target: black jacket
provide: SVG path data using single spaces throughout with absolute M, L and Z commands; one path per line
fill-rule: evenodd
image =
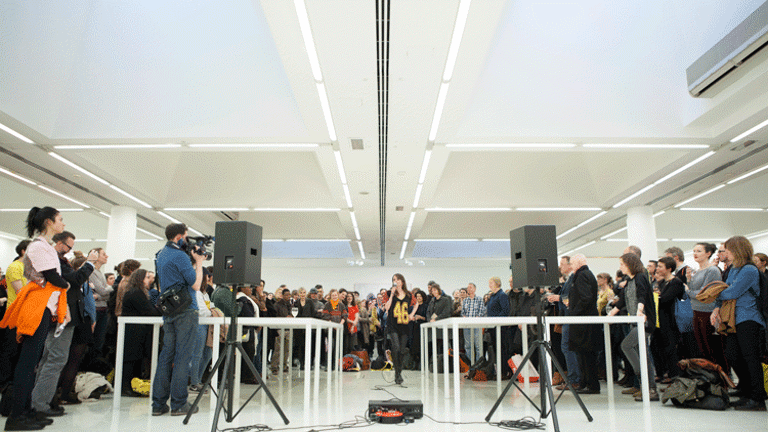
M 83 323 L 85 318 L 85 313 L 83 289 L 83 285 L 89 278 L 94 268 L 92 264 L 87 262 L 82 265 L 78 270 L 74 270 L 66 259 L 59 257 L 63 279 L 70 283 L 70 288 L 67 292 L 67 303 L 70 309 L 71 321 L 67 326 L 77 326 Z
M 568 297 L 569 299 L 568 316 L 598 316 L 597 303 L 597 281 L 590 269 L 585 265 L 576 270 L 574 277 L 573 284 L 570 288 Z M 599 325 L 577 324 L 571 324 L 569 334 L 569 344 L 571 349 L 575 351 L 590 351 L 598 348 L 599 336 Z

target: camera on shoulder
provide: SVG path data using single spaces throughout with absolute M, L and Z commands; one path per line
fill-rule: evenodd
M 182 248 L 186 252 L 190 255 L 190 258 L 194 261 L 193 253 L 204 256 L 204 260 L 208 261 L 212 259 L 212 254 L 207 249 L 215 240 L 213 236 L 203 235 L 205 236 L 187 237 L 186 242 Z

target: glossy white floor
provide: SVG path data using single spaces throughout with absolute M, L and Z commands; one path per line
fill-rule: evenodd
M 479 422 L 474 424 L 439 424 L 425 417 L 409 425 L 371 425 L 370 430 L 390 430 L 405 427 L 418 431 L 490 431 L 499 429 L 483 422 L 497 398 L 499 390 L 495 382 L 463 382 L 460 397 L 445 398 L 442 379 L 425 381 L 418 372 L 406 371 L 404 386 L 394 386 L 386 381 L 393 381 L 393 372 L 366 372 L 343 373 L 340 380 L 328 380 L 327 374 L 322 373 L 319 389 L 313 388 L 307 404 L 303 390 L 303 378 L 268 379 L 268 386 L 290 420 L 288 427 L 298 430 L 310 430 L 312 425 L 331 425 L 353 420 L 364 413 L 370 400 L 386 400 L 396 396 L 403 399 L 418 399 L 423 401 L 425 414 L 442 421 Z M 615 399 L 609 400 L 604 382 L 601 395 L 584 395 L 583 400 L 595 421 L 589 423 L 571 394 L 565 393 L 557 406 L 561 431 L 708 431 L 765 431 L 768 427 L 767 413 L 718 412 L 679 409 L 653 401 L 650 412 L 644 412 L 641 404 L 615 390 Z M 186 426 L 182 424 L 183 417 L 151 416 L 150 401 L 145 398 L 123 398 L 120 411 L 112 411 L 112 398 L 105 396 L 101 401 L 66 407 L 67 415 L 56 419 L 45 431 L 96 431 L 103 432 L 180 430 L 200 431 L 210 430 L 213 414 L 208 396 L 204 396 L 201 409 Z M 219 429 L 257 424 L 263 424 L 275 429 L 286 427 L 273 407 L 263 396 L 258 395 L 231 424 L 220 420 Z M 491 421 L 519 419 L 526 416 L 538 417 L 538 413 L 519 392 L 512 388 Z M 243 385 L 243 402 L 255 387 Z M 553 430 L 552 419 L 544 419 L 547 430 Z M 535 385 L 528 394 L 532 397 L 539 394 Z M 373 389 L 380 385 L 393 394 Z

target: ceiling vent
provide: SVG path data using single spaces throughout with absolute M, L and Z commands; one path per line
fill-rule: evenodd
M 351 142 L 351 146 L 353 150 L 363 150 L 364 148 L 363 140 L 361 139 L 356 139 L 354 138 L 350 140 Z
M 733 151 L 740 151 L 748 148 L 757 142 L 754 140 L 748 140 L 742 143 L 739 143 L 733 146 L 730 150 Z
M 235 221 L 239 220 L 239 218 L 240 212 L 236 211 L 220 211 L 220 214 L 224 216 L 226 218 L 231 221 Z
M 690 66 L 686 70 L 689 93 L 695 97 L 705 97 L 705 93 L 715 84 L 744 64 L 749 58 L 762 49 L 768 44 L 768 1 L 761 6 Z

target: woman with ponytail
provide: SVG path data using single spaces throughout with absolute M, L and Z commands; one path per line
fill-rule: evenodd
M 9 307 L 3 319 L 0 323 L 0 327 L 16 329 L 17 339 L 21 344 L 19 358 L 14 372 L 13 395 L 13 405 L 5 426 L 5 431 L 22 430 L 38 430 L 54 421 L 31 409 L 31 395 L 35 382 L 35 368 L 40 360 L 50 326 L 59 326 L 62 330 L 68 319 L 66 295 L 69 284 L 62 277 L 58 255 L 52 244 L 52 237 L 56 234 L 63 232 L 65 227 L 61 214 L 52 207 L 34 208 L 30 210 L 26 221 L 27 233 L 30 238 L 39 235 L 28 246 L 24 259 L 24 274 L 29 283 L 22 288 L 13 304 Z

